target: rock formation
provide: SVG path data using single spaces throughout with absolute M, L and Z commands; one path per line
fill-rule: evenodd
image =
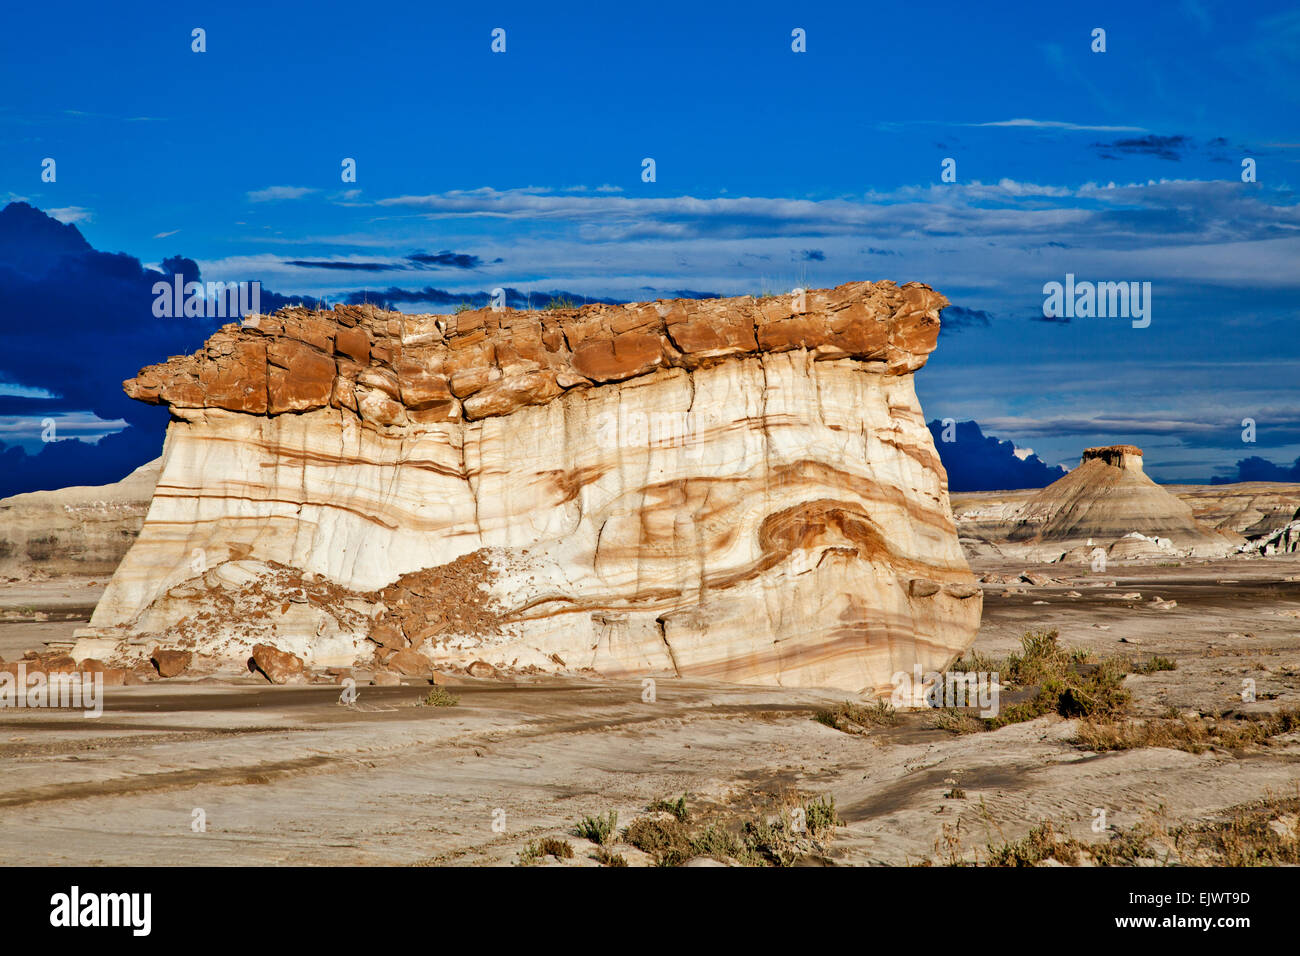
M 1079 467 L 1027 499 L 1006 522 L 1004 539 L 1013 543 L 1043 544 L 1054 550 L 1105 548 L 1113 558 L 1134 558 L 1176 553 L 1203 556 L 1227 554 L 1242 542 L 1240 535 L 1210 528 L 1197 521 L 1189 505 L 1151 480 L 1143 471 L 1143 451 L 1132 444 L 1085 449 Z
M 791 297 L 682 300 L 537 312 L 479 310 L 450 315 L 406 315 L 358 305 L 325 312 L 291 309 L 221 328 L 200 352 L 145 369 L 123 385 L 130 396 L 171 409 L 161 477 L 144 529 L 105 593 L 75 653 L 104 658 L 145 652 L 165 639 L 208 655 L 241 660 L 257 643 L 292 652 L 312 666 L 344 665 L 414 649 L 439 667 L 468 664 L 643 676 L 658 674 L 883 692 L 895 671 L 937 670 L 974 641 L 982 599 L 958 547 L 943 471 L 913 391 L 912 377 L 936 344 L 944 298 L 923 284 L 863 283 Z
M 1280 482 L 1242 482 L 1216 485 L 1173 485 L 1164 487 L 1189 504 L 1199 522 L 1210 527 L 1235 532 L 1252 539 L 1270 536 L 1300 518 L 1300 484 Z
M 119 482 L 102 486 L 78 486 L 16 495 L 0 500 L 0 577 L 57 577 L 65 575 L 111 575 L 131 546 L 144 521 L 161 465 L 160 459 L 140 467 Z

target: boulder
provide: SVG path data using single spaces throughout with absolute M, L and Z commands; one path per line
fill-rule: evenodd
M 271 683 L 280 685 L 301 680 L 304 674 L 305 666 L 302 658 L 268 644 L 258 644 L 253 647 L 250 662 L 250 669 L 255 669 L 268 679 Z
M 155 648 L 151 654 L 150 659 L 161 678 L 170 678 L 180 675 L 190 667 L 193 659 L 193 652 L 188 650 Z
M 398 651 L 386 660 L 385 667 L 404 676 L 427 677 L 432 673 L 432 666 L 428 658 L 413 648 L 405 648 Z
M 469 676 L 477 678 L 495 678 L 499 676 L 497 668 L 490 664 L 481 660 L 477 660 L 469 664 L 466 669 Z

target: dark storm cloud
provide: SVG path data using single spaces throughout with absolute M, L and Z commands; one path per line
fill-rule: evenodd
M 956 422 L 947 430 L 939 419 L 927 423 L 941 460 L 948 475 L 950 492 L 979 491 L 1044 487 L 1067 474 L 1060 466 L 1049 466 L 1035 455 L 1019 458 L 1014 443 L 985 435 L 975 421 Z M 945 433 L 954 440 L 944 441 Z
M 95 251 L 74 226 L 64 225 L 26 203 L 11 203 L 0 211 L 0 314 L 6 317 L 0 354 L 0 382 L 46 392 L 50 397 L 0 396 L 0 414 L 30 419 L 29 433 L 41 433 L 43 420 L 87 411 L 105 422 L 125 421 L 130 426 L 93 444 L 73 439 L 52 441 L 32 456 L 22 448 L 0 446 L 0 496 L 35 490 L 114 481 L 160 454 L 168 410 L 128 399 L 121 382 L 136 375 L 142 366 L 194 351 L 227 319 L 154 317 L 154 284 L 181 275 L 184 281 L 199 281 L 199 266 L 191 259 L 179 255 L 163 260 L 161 272 L 145 268 L 133 255 Z M 267 312 L 296 300 L 262 289 L 261 306 Z
M 325 260 L 286 260 L 283 264 L 297 267 L 339 271 L 377 272 L 400 271 L 406 268 L 396 264 L 372 262 L 356 262 Z
M 1192 147 L 1189 139 L 1182 135 L 1164 136 L 1153 134 L 1143 136 L 1118 139 L 1109 143 L 1092 143 L 1093 148 L 1099 150 L 1102 159 L 1117 159 L 1116 153 L 1126 155 L 1147 155 L 1170 161 L 1178 161 Z
M 482 260 L 476 255 L 456 253 L 444 250 L 436 254 L 415 253 L 407 257 L 408 260 L 422 265 L 437 266 L 443 266 L 460 269 L 474 269 L 482 265 Z M 498 258 L 495 262 L 501 262 Z
M 971 309 L 955 305 L 950 305 L 941 312 L 941 331 L 956 331 L 976 327 L 986 327 L 991 325 L 993 317 L 991 313 L 985 310 Z

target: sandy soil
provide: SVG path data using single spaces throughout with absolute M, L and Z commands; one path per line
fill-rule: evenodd
M 932 713 L 910 713 L 896 726 L 853 737 L 812 720 L 815 711 L 844 699 L 843 692 L 730 686 L 693 681 L 658 681 L 656 701 L 643 703 L 641 682 L 539 678 L 460 682 L 456 707 L 416 707 L 427 686 L 362 687 L 355 705 L 343 705 L 334 686 L 271 687 L 255 681 L 179 680 L 108 689 L 103 717 L 53 710 L 0 710 L 0 857 L 12 864 L 513 864 L 528 841 L 549 835 L 570 840 L 577 853 L 562 865 L 594 865 L 592 845 L 568 832 L 582 816 L 616 809 L 623 825 L 642 814 L 648 801 L 685 795 L 694 812 L 735 820 L 773 813 L 784 794 L 833 795 L 844 823 L 827 849 L 804 862 L 827 864 L 903 864 L 937 856 L 940 842 L 954 833 L 973 846 L 1019 838 L 1043 818 L 1086 841 L 1095 809 L 1103 807 L 1112 826 L 1127 827 L 1161 804 L 1170 823 L 1206 820 L 1233 806 L 1294 789 L 1300 774 L 1300 740 L 1293 734 L 1259 750 L 1197 754 L 1158 747 L 1096 755 L 1070 743 L 1074 722 L 1050 716 L 990 732 L 955 737 L 931 726 Z M 1127 678 L 1135 712 L 1261 710 L 1300 706 L 1300 558 L 1230 559 L 1216 562 L 1112 569 L 1104 576 L 1049 565 L 1033 569 L 1064 581 L 1056 586 L 987 584 L 984 622 L 975 650 L 994 657 L 1015 649 L 1027 628 L 1055 627 L 1064 645 L 1144 659 L 1156 653 L 1175 659 L 1177 670 Z M 99 594 L 84 581 L 62 580 L 0 592 L 0 656 L 13 660 L 21 649 L 68 638 Z M 1238 694 L 1244 677 L 1256 680 L 1261 700 L 1243 705 Z M 1027 568 L 982 563 L 975 570 L 1013 575 Z M 618 847 L 633 865 L 649 861 L 640 851 Z M 1155 595 L 1178 604 L 1164 611 L 1149 604 Z M 205 813 L 206 832 L 192 828 L 197 809 Z M 71 619 L 30 621 L 38 612 Z M 956 782 L 966 799 L 945 798 Z

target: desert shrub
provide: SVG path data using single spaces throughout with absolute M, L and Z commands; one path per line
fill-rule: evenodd
M 894 708 L 886 701 L 879 701 L 871 705 L 864 705 L 846 701 L 827 710 L 818 711 L 813 719 L 828 726 L 846 733 L 857 734 L 865 733 L 868 726 L 894 726 L 899 722 L 899 718 Z
M 612 810 L 605 815 L 591 816 L 584 817 L 576 826 L 575 833 L 579 837 L 587 839 L 598 845 L 605 845 L 614 833 L 617 825 L 617 812 Z
M 650 812 L 664 812 L 672 814 L 676 819 L 683 823 L 689 823 L 689 813 L 686 806 L 684 794 L 675 801 L 671 801 L 664 799 L 657 800 L 647 806 L 646 810 Z
M 571 844 L 567 841 L 554 838 L 544 838 L 537 842 L 540 850 L 544 855 L 550 855 L 564 859 L 574 858 L 574 852 Z
M 459 697 L 450 693 L 444 688 L 440 686 L 434 686 L 419 702 L 419 706 L 447 707 L 456 706 L 459 702 Z
M 530 842 L 519 854 L 519 865 L 532 865 L 541 861 L 543 857 L 550 855 L 560 859 L 570 859 L 574 857 L 573 847 L 566 841 L 554 838 L 543 838 Z
M 747 821 L 743 827 L 743 836 L 749 852 L 747 856 L 757 857 L 771 865 L 783 867 L 791 866 L 797 858 L 795 839 L 789 827 L 784 819 L 779 819 L 775 822 L 760 820 Z
M 1022 650 L 1020 654 L 1011 653 L 1000 671 L 1000 678 L 1011 684 L 1024 685 L 1033 684 L 1060 674 L 1070 657 L 1059 645 L 1059 634 L 1056 629 L 1028 631 L 1022 636 Z
M 1030 829 L 1027 836 L 1020 840 L 996 846 L 988 846 L 988 866 L 1004 867 L 1035 866 L 1049 858 L 1068 865 L 1075 865 L 1078 861 L 1078 854 L 1073 841 L 1060 839 L 1051 821 L 1046 821 Z
M 1011 654 L 1001 663 L 980 658 L 981 670 L 996 672 L 1004 685 L 1037 688 L 1032 697 L 1002 708 L 995 716 L 978 718 L 966 712 L 950 708 L 940 710 L 932 720 L 934 726 L 952 733 L 961 734 L 982 730 L 990 730 L 1052 714 L 1068 718 L 1113 716 L 1126 712 L 1130 697 L 1122 684 L 1131 667 L 1119 657 L 1094 662 L 1085 650 L 1068 651 L 1060 646 L 1058 633 L 1055 629 L 1030 631 L 1023 634 L 1021 652 Z
M 744 860 L 746 853 L 745 845 L 736 835 L 718 825 L 709 825 L 694 835 L 691 840 L 691 851 L 693 856 L 706 856 L 722 861 L 729 859 Z
M 835 801 L 833 795 L 826 795 L 814 801 L 804 804 L 805 822 L 810 834 L 815 838 L 831 831 L 841 823 L 836 814 Z
M 1148 661 L 1133 665 L 1132 673 L 1144 675 L 1164 671 L 1172 671 L 1177 669 L 1177 664 L 1172 659 L 1157 655 L 1153 657 Z
M 678 865 L 692 856 L 692 847 L 688 827 L 674 818 L 643 817 L 633 822 L 623 833 L 623 841 L 653 856 L 657 866 Z
M 605 866 L 614 867 L 627 867 L 628 865 L 626 858 L 620 854 L 611 851 L 604 847 L 600 847 L 592 857 Z

